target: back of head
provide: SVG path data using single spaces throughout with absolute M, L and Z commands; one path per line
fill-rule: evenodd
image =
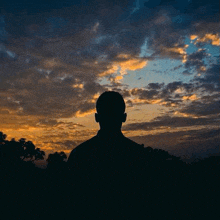
M 122 129 L 121 128 L 122 122 L 125 122 L 126 118 L 125 107 L 125 103 L 123 97 L 117 92 L 111 91 L 107 91 L 103 93 L 102 93 L 98 99 L 96 103 L 97 114 L 95 115 L 96 117 L 96 121 L 99 122 L 101 129 L 116 130 Z
M 112 91 L 107 91 L 103 93 L 102 93 L 98 99 L 96 103 L 96 107 L 98 115 L 99 114 L 115 114 L 115 115 L 119 114 L 123 114 L 125 111 L 125 103 L 123 97 L 118 92 Z

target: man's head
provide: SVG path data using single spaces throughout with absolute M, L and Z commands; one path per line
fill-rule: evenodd
M 117 92 L 112 91 L 108 91 L 101 94 L 96 103 L 96 108 L 97 112 L 95 115 L 96 122 L 99 122 L 101 129 L 114 130 L 122 129 L 121 128 L 122 122 L 126 121 L 125 104 L 123 97 Z

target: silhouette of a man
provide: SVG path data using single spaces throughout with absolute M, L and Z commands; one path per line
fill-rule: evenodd
M 112 91 L 108 91 L 101 94 L 96 103 L 96 108 L 97 112 L 95 115 L 95 120 L 100 124 L 100 129 L 96 136 L 85 142 L 81 144 L 72 151 L 69 157 L 68 162 L 70 169 L 79 169 L 83 172 L 90 170 L 92 172 L 99 172 L 106 169 L 117 172 L 121 169 L 127 168 L 133 164 L 140 159 L 139 157 L 142 150 L 143 146 L 138 144 L 124 136 L 121 131 L 122 123 L 126 121 L 127 114 L 125 112 L 125 103 L 122 96 L 117 92 Z
M 80 205 L 79 199 L 82 204 L 87 204 L 87 206 L 96 205 L 103 210 L 110 207 L 114 207 L 114 212 L 117 212 L 115 208 L 125 206 L 125 202 L 119 202 L 122 201 L 134 201 L 133 195 L 137 195 L 136 189 L 139 188 L 139 174 L 142 167 L 141 158 L 143 151 L 143 146 L 138 144 L 124 136 L 121 131 L 122 123 L 126 121 L 125 104 L 123 98 L 119 93 L 112 91 L 102 93 L 96 103 L 96 109 L 95 120 L 100 124 L 100 129 L 97 134 L 97 135 L 76 147 L 71 153 L 68 159 L 68 165 L 70 169 L 70 174 L 73 179 L 73 184 L 78 194 L 71 197 L 79 198 L 76 203 Z M 92 208 L 92 210 L 96 210 L 96 208 Z

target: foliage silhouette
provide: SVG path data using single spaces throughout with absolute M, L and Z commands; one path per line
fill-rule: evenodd
M 47 163 L 47 168 L 51 170 L 52 171 L 57 172 L 58 170 L 61 171 L 65 169 L 66 169 L 66 162 L 67 158 L 66 154 L 62 151 L 60 152 L 56 152 L 52 154 L 49 154 L 47 160 L 46 160 L 48 164 Z
M 34 144 L 30 141 L 27 141 L 23 138 L 22 138 L 18 141 L 17 142 L 14 138 L 10 141 L 6 140 L 7 135 L 2 132 L 0 132 L 0 159 L 1 163 L 12 163 L 24 161 L 29 161 L 33 162 L 35 160 L 43 160 L 45 155 L 45 152 L 40 150 L 40 148 L 36 148 Z
M 48 164 L 57 164 L 64 163 L 67 158 L 66 154 L 62 151 L 60 152 L 56 152 L 52 154 L 49 154 L 48 158 L 47 159 Z

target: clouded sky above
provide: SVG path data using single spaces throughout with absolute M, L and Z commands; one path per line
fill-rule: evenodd
M 112 90 L 120 92 L 126 100 L 128 117 L 128 121 L 124 124 L 123 129 L 125 135 L 146 146 L 159 147 L 169 151 L 176 155 L 191 157 L 192 155 L 203 156 L 219 153 L 220 137 L 219 133 L 220 99 L 219 48 L 220 44 L 219 21 L 219 2 L 214 0 L 204 2 L 189 0 L 169 0 L 75 1 L 70 0 L 62 1 L 14 1 L 10 0 L 0 5 L 0 130 L 7 134 L 9 138 L 19 138 L 23 137 L 33 141 L 37 146 L 48 152 L 63 150 L 67 153 L 80 143 L 96 134 L 98 127 L 94 120 L 95 104 L 97 98 L 103 91 Z

